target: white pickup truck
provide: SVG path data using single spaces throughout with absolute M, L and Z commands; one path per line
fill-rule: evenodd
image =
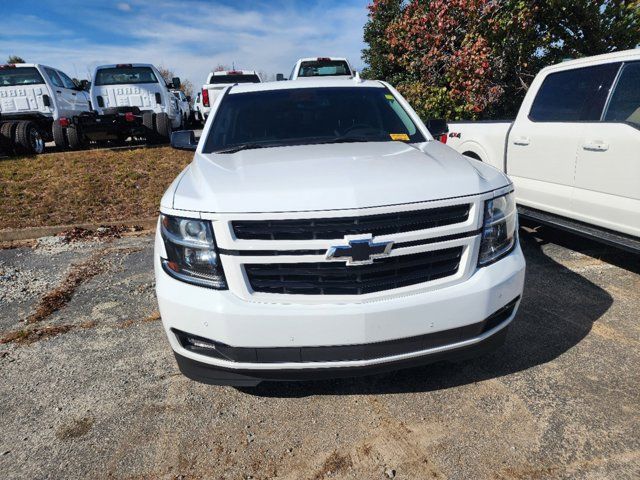
M 62 71 L 42 64 L 9 64 L 0 66 L 0 149 L 8 153 L 36 154 L 43 153 L 46 142 L 55 141 L 57 147 L 62 148 L 68 147 L 77 148 L 81 146 L 77 133 L 73 126 L 79 116 L 90 111 L 89 97 L 83 86 L 77 84 Z
M 179 108 L 183 118 L 182 121 L 182 127 L 186 127 L 188 125 L 192 113 L 191 108 L 191 97 L 186 96 L 184 92 L 180 90 L 173 89 L 171 92 L 177 100 Z
M 203 85 L 201 92 L 201 106 L 200 111 L 202 118 L 202 122 L 206 120 L 217 97 L 225 88 L 235 84 L 254 83 L 261 83 L 262 80 L 256 71 L 246 70 L 232 70 L 228 71 L 217 71 L 211 72 L 208 76 L 206 84 Z
M 514 122 L 450 122 L 447 144 L 461 153 L 501 169 L 514 181 L 519 213 L 538 222 L 549 224 L 636 252 L 640 251 L 640 49 L 632 50 L 569 61 L 543 69 L 533 80 Z
M 333 78 L 331 79 L 343 78 L 347 79 L 353 77 L 355 72 L 346 58 L 340 57 L 311 57 L 299 59 L 294 66 L 289 76 L 289 80 L 303 80 L 323 78 Z M 280 75 L 278 78 L 283 79 Z
M 157 68 L 149 64 L 117 64 L 98 66 L 94 71 L 91 87 L 91 100 L 94 111 L 92 115 L 82 115 L 78 126 L 83 140 L 123 140 L 129 137 L 143 137 L 150 141 L 169 140 L 172 130 L 183 127 L 183 118 L 176 97 L 171 93 L 170 88 L 179 89 L 181 80 L 176 76 L 168 86 Z
M 172 146 L 195 151 L 193 162 L 174 181 L 161 200 L 154 258 L 157 297 L 165 330 L 181 371 L 191 378 L 212 384 L 254 385 L 264 380 L 287 380 L 359 375 L 408 367 L 448 358 L 463 359 L 500 345 L 515 314 L 523 291 L 525 262 L 518 243 L 516 211 L 511 181 L 497 169 L 463 156 L 434 139 L 411 107 L 391 85 L 376 81 L 316 79 L 303 82 L 275 82 L 227 87 L 217 98 L 198 144 L 192 131 L 173 132 Z

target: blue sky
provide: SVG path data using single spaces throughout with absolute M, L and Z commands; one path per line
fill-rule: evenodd
M 357 68 L 361 68 L 362 29 L 367 17 L 366 0 L 264 1 L 189 0 L 185 1 L 149 0 L 0 0 L 0 64 L 11 54 L 18 55 L 33 63 L 44 63 L 61 69 L 73 77 L 86 78 L 96 65 L 110 63 L 148 62 L 172 68 L 177 75 L 191 80 L 196 86 L 202 84 L 208 72 L 218 64 L 235 64 L 236 68 L 260 70 L 272 74 L 279 72 L 288 75 L 296 59 L 303 56 L 346 56 Z

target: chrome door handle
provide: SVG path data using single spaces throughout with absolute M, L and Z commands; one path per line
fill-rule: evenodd
M 513 144 L 516 145 L 522 146 L 526 146 L 530 144 L 530 139 L 527 137 L 518 137 L 513 140 Z
M 583 149 L 589 151 L 607 151 L 609 147 L 610 146 L 606 143 L 600 140 L 596 140 L 592 141 L 589 141 L 583 144 Z

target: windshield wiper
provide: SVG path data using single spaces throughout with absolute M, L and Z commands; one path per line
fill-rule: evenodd
M 277 144 L 272 144 L 250 143 L 244 143 L 246 144 L 241 144 L 230 147 L 225 149 L 215 151 L 212 153 L 225 154 L 229 154 L 238 152 L 238 151 L 254 149 L 265 148 L 271 147 L 278 146 Z

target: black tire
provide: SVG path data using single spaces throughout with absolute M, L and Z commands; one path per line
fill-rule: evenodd
M 168 141 L 171 135 L 172 129 L 171 122 L 168 115 L 163 112 L 156 115 L 156 132 L 164 141 Z
M 143 125 L 149 132 L 154 133 L 155 133 L 155 114 L 151 112 L 147 112 L 143 113 L 142 118 Z
M 17 153 L 17 147 L 15 143 L 15 134 L 19 121 L 7 121 L 0 124 L 0 138 L 4 144 L 4 148 L 7 154 Z
M 78 150 L 86 148 L 88 144 L 86 138 L 78 125 L 72 125 L 67 126 L 66 132 L 69 148 L 73 150 Z
M 65 128 L 60 125 L 58 121 L 54 121 L 52 125 L 52 130 L 53 140 L 57 148 L 64 150 L 68 148 L 68 143 L 66 135 Z
M 43 137 L 36 124 L 30 121 L 19 121 L 15 131 L 15 141 L 17 152 L 30 155 L 35 154 L 43 154 L 45 147 L 45 142 Z

